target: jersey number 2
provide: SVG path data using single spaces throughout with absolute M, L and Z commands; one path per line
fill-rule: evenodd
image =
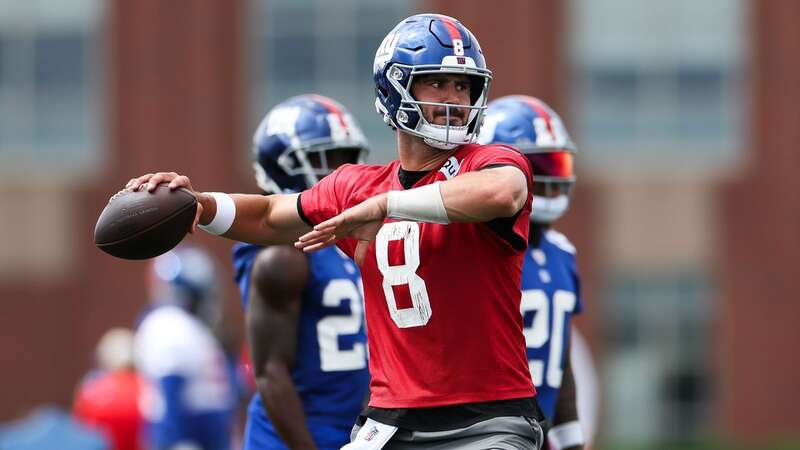
M 535 312 L 534 318 L 530 327 L 525 327 L 523 331 L 527 348 L 540 348 L 550 340 L 550 349 L 547 364 L 546 381 L 544 371 L 545 361 L 534 359 L 529 360 L 529 367 L 533 382 L 537 386 L 541 386 L 544 380 L 551 387 L 556 388 L 560 387 L 563 374 L 562 364 L 564 345 L 566 314 L 572 312 L 576 305 L 576 298 L 574 293 L 561 290 L 555 292 L 553 298 L 553 312 L 550 311 L 550 303 L 545 292 L 538 289 L 522 290 L 522 298 L 520 309 L 523 316 L 528 312 Z M 553 318 L 551 330 L 549 323 L 551 313 Z
M 425 282 L 416 272 L 420 263 L 419 243 L 420 233 L 418 222 L 400 221 L 384 224 L 376 236 L 376 253 L 377 265 L 383 276 L 383 289 L 390 313 L 392 319 L 399 328 L 405 328 L 423 326 L 428 322 L 432 314 L 430 302 Z M 389 241 L 403 241 L 404 264 L 390 265 L 389 260 Z M 412 303 L 412 307 L 406 308 L 398 308 L 396 299 L 392 287 L 407 285 L 409 290 Z
M 361 328 L 363 319 L 361 300 L 362 296 L 354 282 L 348 279 L 332 279 L 323 291 L 322 305 L 328 307 L 337 307 L 346 299 L 350 299 L 350 316 L 344 316 L 337 315 L 324 317 L 317 324 L 318 343 L 320 350 L 320 364 L 322 372 L 356 370 L 366 367 L 366 349 L 363 343 L 354 343 L 352 350 L 340 350 L 337 338 L 341 335 L 353 335 L 358 333 Z

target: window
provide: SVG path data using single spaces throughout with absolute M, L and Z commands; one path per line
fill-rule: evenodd
M 574 133 L 588 163 L 598 169 L 617 169 L 623 167 L 674 170 L 677 165 L 705 171 L 719 169 L 736 162 L 741 150 L 743 113 L 742 73 L 743 51 L 743 2 L 739 0 L 644 2 L 633 0 L 573 0 L 571 19 L 574 99 Z
M 709 364 L 712 320 L 710 299 L 713 291 L 703 270 L 696 271 L 657 273 L 618 273 L 612 277 L 608 292 L 607 321 L 609 335 L 605 374 L 607 399 L 608 436 L 614 443 L 643 443 L 703 437 L 703 433 L 710 427 L 708 410 L 713 392 L 710 384 L 712 369 Z
M 256 83 L 252 129 L 266 112 L 278 103 L 292 96 L 312 92 L 328 96 L 338 101 L 350 110 L 366 134 L 371 146 L 370 163 L 380 163 L 395 159 L 395 137 L 374 110 L 374 85 L 372 79 L 372 65 L 375 52 L 384 37 L 398 22 L 412 13 L 413 5 L 411 0 L 403 1 L 378 0 L 370 2 L 353 0 L 331 2 L 320 0 L 260 0 L 255 5 L 256 13 L 252 23 L 255 78 Z
M 84 170 L 98 160 L 100 127 L 98 102 L 102 88 L 100 84 L 98 38 L 101 0 L 81 0 L 65 3 L 54 0 L 43 0 L 36 2 L 21 2 L 14 0 L 0 0 L 0 173 L 6 175 L 28 170 L 52 169 L 61 174 Z

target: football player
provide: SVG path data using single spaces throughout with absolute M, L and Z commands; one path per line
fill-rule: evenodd
M 552 427 L 547 434 L 551 449 L 582 449 L 584 441 L 577 415 L 574 377 L 570 365 L 570 323 L 572 316 L 582 310 L 579 279 L 575 258 L 575 248 L 564 235 L 554 230 L 551 225 L 568 210 L 570 191 L 575 181 L 573 166 L 574 145 L 560 117 L 543 101 L 529 96 L 513 95 L 497 99 L 489 104 L 479 142 L 485 143 L 513 145 L 525 155 L 531 164 L 533 172 L 533 202 L 528 249 L 525 254 L 522 276 L 522 311 L 530 372 L 537 391 L 538 402 Z
M 112 328 L 105 333 L 98 343 L 95 353 L 97 367 L 82 381 L 76 392 L 73 412 L 75 417 L 83 423 L 101 429 L 110 442 L 110 450 L 141 450 L 142 418 L 139 406 L 139 399 L 143 384 L 141 377 L 135 371 L 133 357 L 133 333 L 125 328 Z
M 244 449 L 339 449 L 349 441 L 350 430 L 362 407 L 368 391 L 369 380 L 360 275 L 355 264 L 337 248 L 327 248 L 313 254 L 305 254 L 291 246 L 262 246 L 238 243 L 234 248 L 233 261 L 245 311 L 250 350 L 258 390 L 249 407 Z M 306 190 L 344 163 L 363 163 L 368 152 L 366 139 L 350 114 L 338 103 L 329 98 L 317 95 L 301 95 L 287 100 L 276 106 L 264 118 L 253 136 L 256 180 L 264 194 L 291 194 Z
M 369 404 L 354 431 L 352 448 L 451 448 L 468 449 L 503 448 L 539 448 L 542 442 L 541 416 L 528 368 L 520 309 L 521 271 L 528 239 L 532 179 L 529 161 L 516 150 L 506 146 L 474 144 L 483 118 L 491 76 L 476 37 L 458 20 L 438 14 L 419 14 L 403 20 L 383 39 L 374 59 L 376 105 L 381 118 L 396 132 L 399 159 L 383 166 L 345 165 L 302 193 L 265 196 L 196 192 L 199 203 L 197 222 L 210 233 L 252 243 L 272 244 L 292 242 L 305 251 L 315 251 L 335 244 L 359 263 L 364 284 L 371 382 Z M 162 172 L 131 179 L 125 188 L 154 190 L 159 183 L 192 189 L 188 176 Z
M 229 372 L 223 349 L 210 330 L 219 318 L 219 306 L 215 293 L 216 276 L 213 260 L 198 248 L 184 247 L 166 253 L 153 260 L 149 273 L 148 283 L 153 308 L 145 314 L 136 331 L 134 342 L 136 367 L 149 385 L 143 392 L 141 404 L 147 425 L 146 438 L 147 448 L 155 450 L 179 449 L 206 450 L 225 450 L 230 448 L 233 417 L 235 405 L 235 388 Z

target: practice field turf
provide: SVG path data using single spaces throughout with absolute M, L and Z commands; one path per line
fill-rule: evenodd
M 796 439 L 774 439 L 764 443 L 738 444 L 723 443 L 718 441 L 711 440 L 703 441 L 679 442 L 635 445 L 609 442 L 593 447 L 598 450 L 800 450 L 800 440 Z

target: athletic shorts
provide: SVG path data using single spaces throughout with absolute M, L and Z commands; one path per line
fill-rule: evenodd
M 443 450 L 448 449 L 471 450 L 540 450 L 543 440 L 543 428 L 536 420 L 526 417 L 495 417 L 464 428 L 443 431 L 427 432 L 416 431 L 399 428 L 382 450 Z M 350 434 L 353 440 L 361 427 L 357 423 Z

